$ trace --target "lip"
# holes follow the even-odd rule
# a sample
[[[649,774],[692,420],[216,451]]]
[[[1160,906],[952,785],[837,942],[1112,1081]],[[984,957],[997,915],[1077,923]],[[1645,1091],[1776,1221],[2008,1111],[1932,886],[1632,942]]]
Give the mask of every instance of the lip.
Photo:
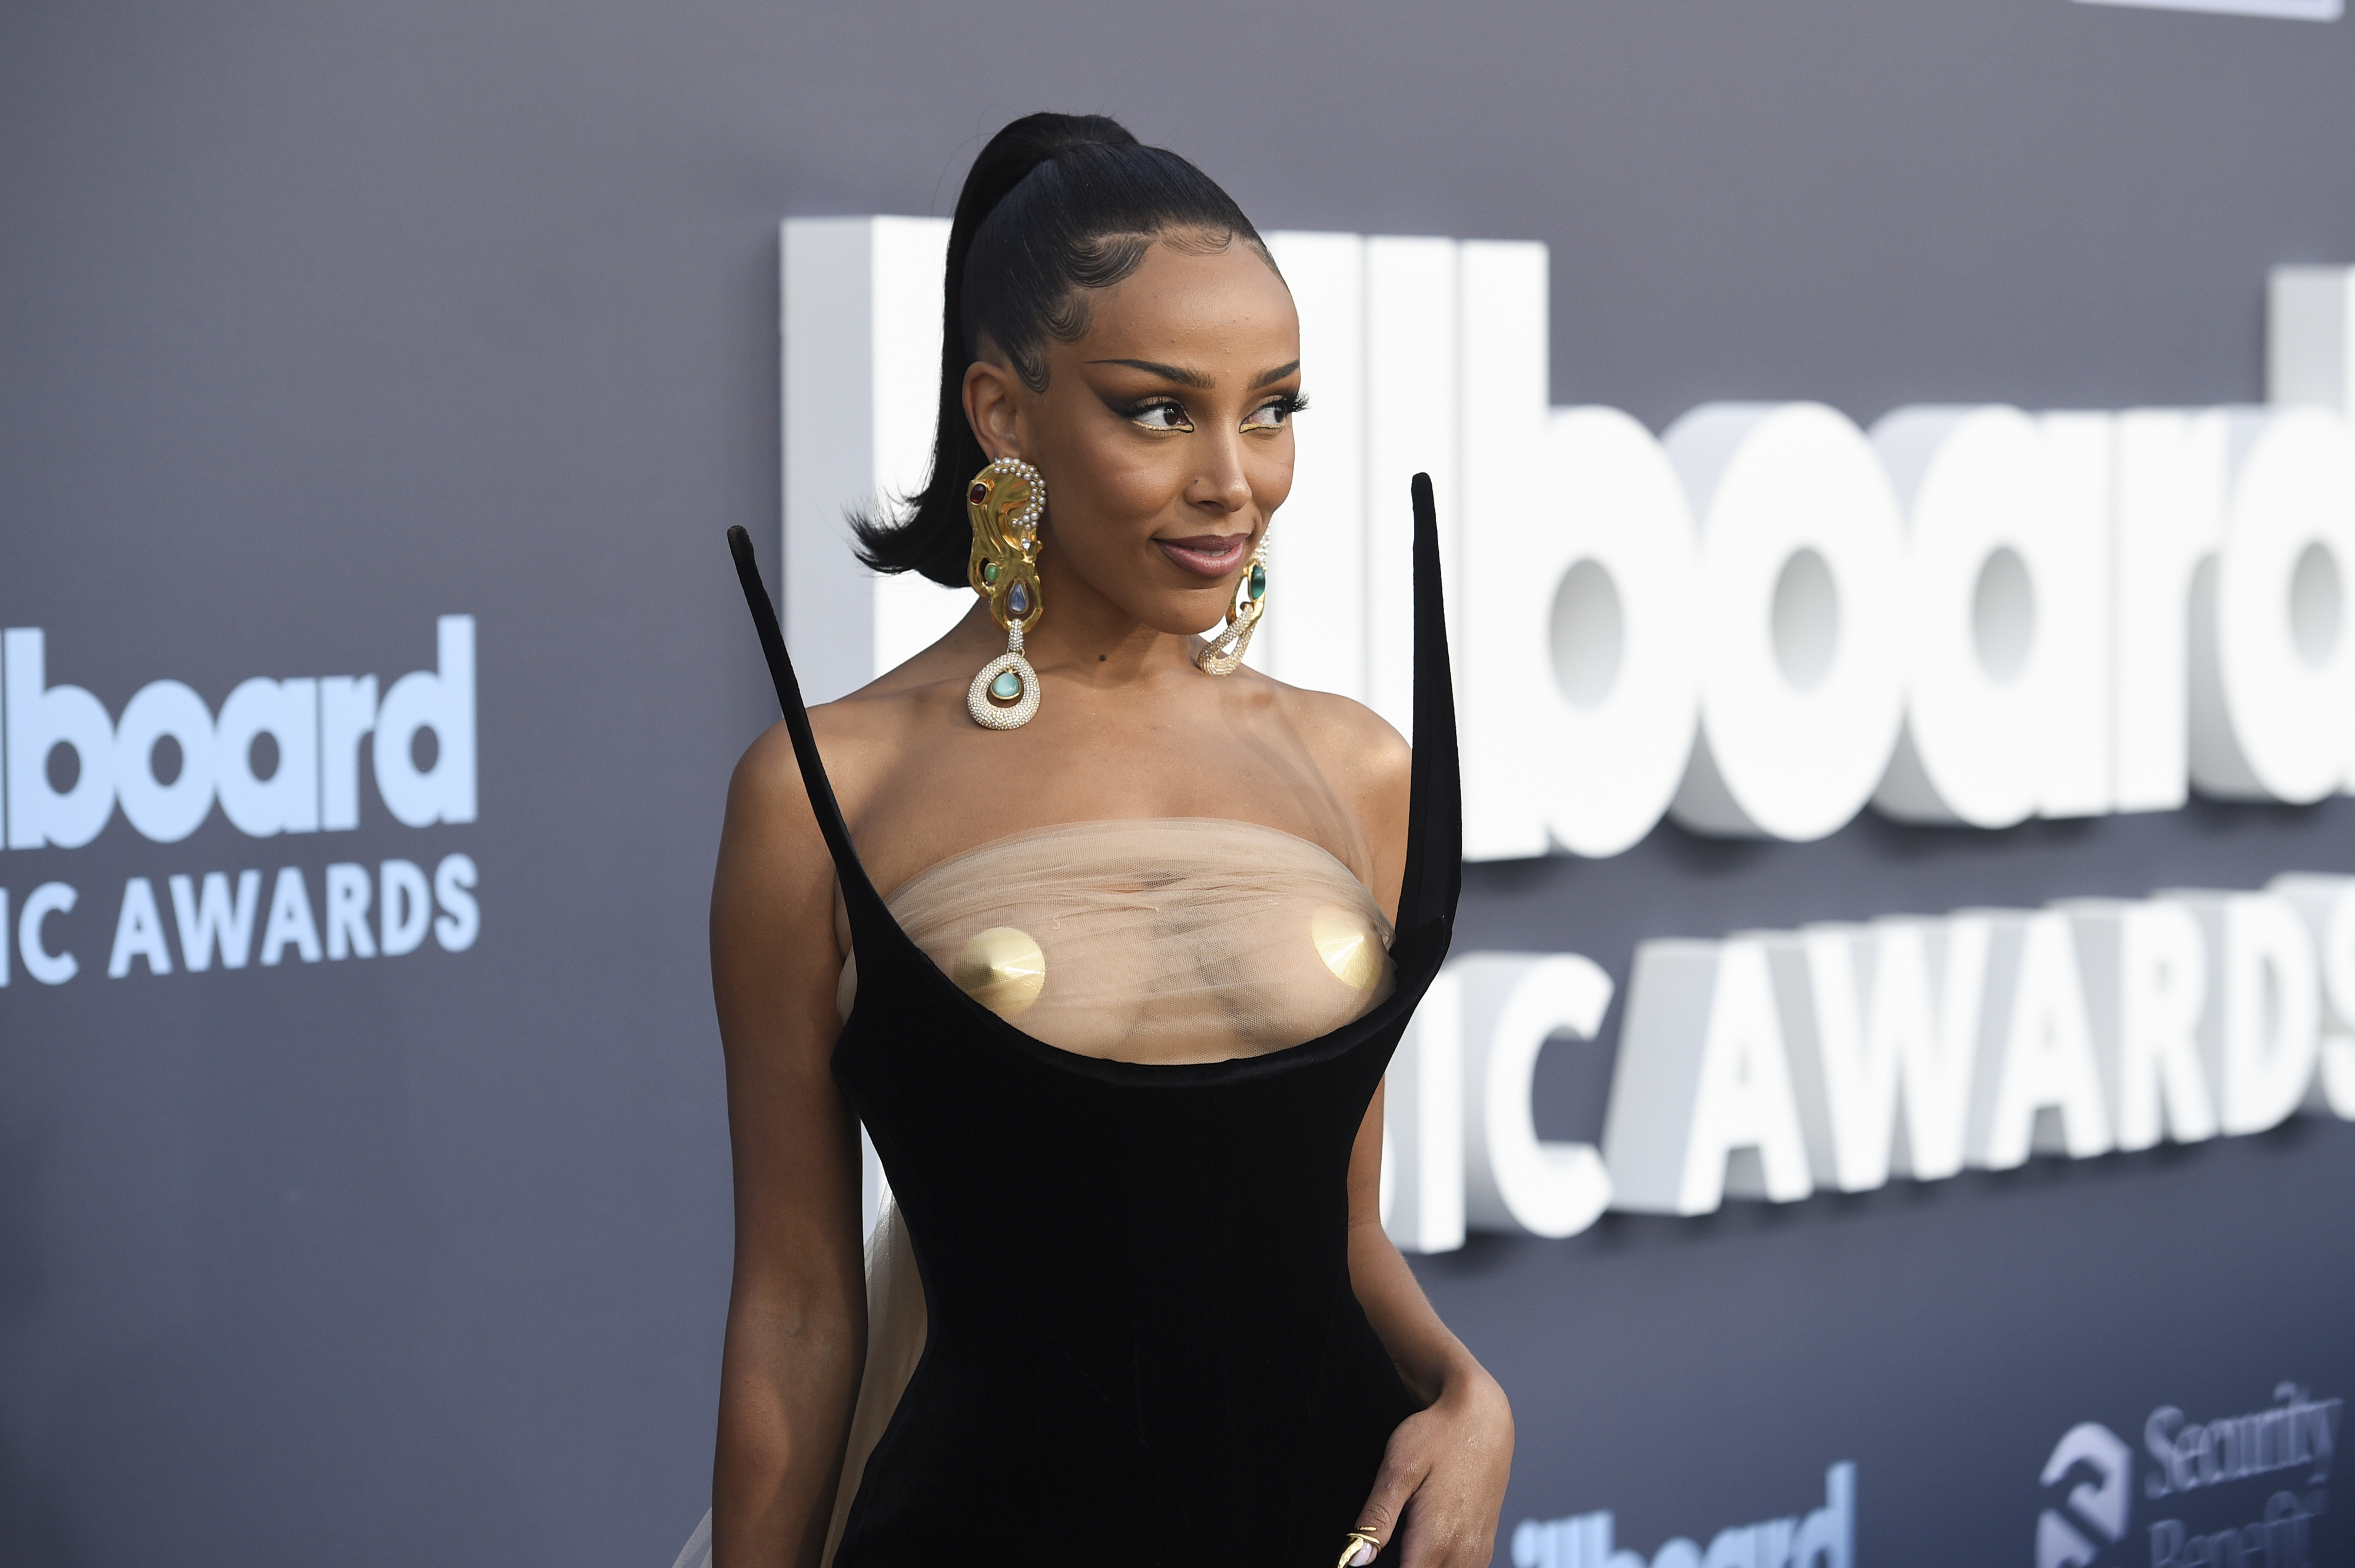
[[[1233,571],[1243,560],[1252,536],[1247,531],[1230,535],[1203,535],[1177,539],[1156,539],[1153,541],[1169,560],[1187,571],[1206,578],[1220,578]]]

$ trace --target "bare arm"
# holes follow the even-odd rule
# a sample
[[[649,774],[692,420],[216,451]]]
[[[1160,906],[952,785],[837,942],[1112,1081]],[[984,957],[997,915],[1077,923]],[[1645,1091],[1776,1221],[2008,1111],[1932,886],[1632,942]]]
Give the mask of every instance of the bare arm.
[[[832,923],[834,873],[781,725],[750,748],[732,777],[710,913],[714,991],[725,1057],[735,1197],[734,1270],[726,1331],[713,1489],[714,1568],[815,1568],[822,1551],[864,1359],[866,1323],[856,1124],[827,1066],[837,1029],[833,997],[841,957]]]
[[[1354,1292],[1404,1381],[1425,1408],[1394,1430],[1359,1526],[1380,1543],[1382,1560],[1407,1568],[1487,1568],[1515,1445],[1513,1414],[1503,1390],[1440,1319],[1380,1219],[1380,1190],[1385,1092],[1378,1089],[1355,1141],[1348,1179],[1350,1271]],[[1411,796],[1411,753],[1389,727],[1367,713],[1357,745],[1358,810],[1373,853],[1374,891],[1394,918],[1403,874]]]
[[[1495,1383],[1437,1316],[1399,1250],[1382,1228],[1380,1214],[1380,1177],[1384,1094],[1379,1088],[1353,1149],[1349,1180],[1350,1265],[1353,1288],[1371,1324],[1410,1389],[1425,1404],[1436,1403],[1455,1386],[1467,1382]]]
[[[1487,1568],[1515,1445],[1510,1405],[1502,1389],[1440,1319],[1379,1219],[1383,1093],[1378,1090],[1353,1150],[1349,1183],[1351,1276],[1355,1293],[1402,1378],[1425,1408],[1395,1429],[1359,1523],[1382,1544],[1382,1559],[1410,1568]]]

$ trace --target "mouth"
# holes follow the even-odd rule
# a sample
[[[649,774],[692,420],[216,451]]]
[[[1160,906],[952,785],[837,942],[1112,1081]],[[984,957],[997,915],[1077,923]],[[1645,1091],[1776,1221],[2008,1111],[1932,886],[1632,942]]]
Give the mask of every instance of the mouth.
[[[1177,539],[1156,539],[1153,541],[1168,559],[1185,570],[1206,578],[1219,578],[1231,572],[1242,561],[1250,546],[1252,534],[1245,532],[1229,535],[1206,535]]]

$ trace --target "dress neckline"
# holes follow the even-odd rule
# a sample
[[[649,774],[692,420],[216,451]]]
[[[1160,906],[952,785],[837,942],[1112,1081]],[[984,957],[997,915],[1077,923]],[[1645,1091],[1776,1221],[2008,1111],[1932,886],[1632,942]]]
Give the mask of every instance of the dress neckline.
[[[1323,1036],[1273,1051],[1203,1061],[1152,1062],[1094,1056],[1057,1047],[1008,1022],[967,994],[914,941],[886,910],[892,944],[903,950],[903,960],[920,969],[913,984],[930,988],[941,1006],[962,1012],[969,1026],[1018,1055],[1057,1070],[1117,1085],[1188,1088],[1258,1079],[1346,1053],[1374,1035],[1401,1008],[1413,1006],[1444,956],[1447,946],[1444,922],[1394,939],[1391,953],[1397,977],[1391,994],[1363,1014]],[[868,992],[863,986],[844,1025],[841,1039],[847,1039]]]
[[[837,863],[837,886],[849,916],[854,956],[864,938],[893,952],[899,964],[916,972],[912,984],[930,988],[939,1005],[962,1014],[970,1026],[1015,1053],[1055,1069],[1115,1084],[1179,1088],[1257,1079],[1344,1053],[1373,1036],[1400,1008],[1412,1007],[1446,952],[1450,921],[1426,922],[1412,933],[1394,927],[1391,953],[1398,980],[1390,995],[1361,1015],[1322,1036],[1274,1051],[1204,1061],[1142,1062],[1093,1056],[1060,1048],[1016,1026],[974,999],[915,942],[872,883],[847,830],[811,735],[805,769],[825,791],[821,818]],[[1098,818],[1114,823],[1201,823],[1277,835],[1333,859],[1322,846],[1281,830],[1235,818]],[[940,860],[900,884],[1010,839],[1084,825],[1068,822],[1019,831]],[[871,993],[862,985],[834,1050],[837,1055]],[[882,972],[882,965],[860,964],[861,976]],[[1412,819],[1423,792],[1416,791],[1409,809]],[[1343,875],[1358,880],[1335,859]]]

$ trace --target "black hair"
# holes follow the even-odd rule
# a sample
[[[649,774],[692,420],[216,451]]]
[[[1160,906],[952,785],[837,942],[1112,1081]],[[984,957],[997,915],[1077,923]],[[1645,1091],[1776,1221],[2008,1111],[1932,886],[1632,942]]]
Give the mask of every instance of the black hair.
[[[1176,153],[1142,144],[1113,118],[1041,112],[1012,122],[989,140],[966,176],[954,210],[947,250],[941,379],[932,472],[924,488],[894,509],[851,518],[860,560],[879,572],[914,571],[947,586],[965,586],[970,536],[964,488],[987,459],[964,414],[964,375],[986,342],[1034,391],[1047,385],[1045,353],[1050,339],[1071,342],[1084,335],[1089,318],[1086,292],[1117,283],[1139,265],[1155,240],[1177,230],[1241,240],[1265,258],[1265,244],[1237,205],[1217,184]]]

